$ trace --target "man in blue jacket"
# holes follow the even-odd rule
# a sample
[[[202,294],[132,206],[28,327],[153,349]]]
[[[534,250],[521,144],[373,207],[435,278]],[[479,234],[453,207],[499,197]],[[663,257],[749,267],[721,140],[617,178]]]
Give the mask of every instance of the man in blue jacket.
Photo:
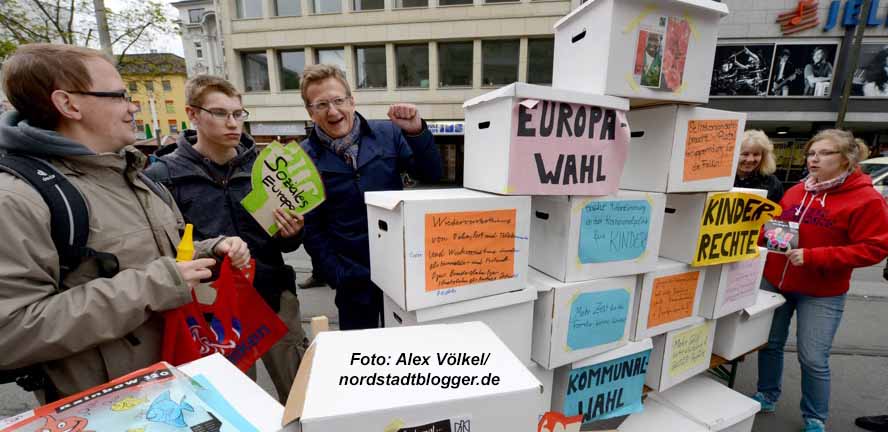
[[[322,177],[327,197],[324,203],[305,216],[305,244],[307,251],[319,265],[321,273],[330,286],[337,291],[335,300],[339,313],[339,328],[344,330],[380,327],[382,311],[382,291],[370,281],[367,213],[363,192],[403,189],[400,173],[405,171],[420,181],[433,182],[438,180],[442,172],[441,158],[431,133],[413,105],[407,104],[393,104],[388,111],[389,121],[369,121],[355,111],[355,103],[344,74],[338,67],[329,65],[306,66],[302,80],[302,98],[315,127],[302,145],[315,163]]]

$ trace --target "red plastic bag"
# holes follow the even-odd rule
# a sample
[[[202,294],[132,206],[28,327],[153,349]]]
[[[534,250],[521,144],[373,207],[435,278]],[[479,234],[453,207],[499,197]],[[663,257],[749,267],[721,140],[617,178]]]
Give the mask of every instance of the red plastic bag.
[[[249,269],[242,270],[234,268],[227,256],[222,263],[219,278],[210,284],[216,291],[215,302],[210,305],[200,304],[192,291],[192,302],[175,309],[164,312],[165,324],[162,352],[162,359],[177,366],[216,353],[221,353],[240,369],[245,372],[280,339],[287,333],[288,328],[258,294],[253,285],[255,264],[252,260]]]

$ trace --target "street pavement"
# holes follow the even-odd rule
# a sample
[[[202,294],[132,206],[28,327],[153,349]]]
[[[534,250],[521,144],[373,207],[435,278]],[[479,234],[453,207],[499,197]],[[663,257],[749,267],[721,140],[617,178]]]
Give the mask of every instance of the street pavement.
[[[862,415],[888,414],[888,324],[888,283],[882,279],[883,264],[855,271],[845,309],[844,317],[836,338],[831,359],[832,376],[831,415],[826,430],[838,432],[863,431],[852,424],[855,418]],[[758,414],[753,432],[800,431],[803,424],[799,412],[800,390],[800,370],[795,351],[795,323],[794,321],[785,361],[783,395],[774,414]],[[308,323],[313,316],[326,315],[330,320],[332,329],[337,327],[338,318],[333,300],[334,291],[326,287],[299,290],[304,329],[309,332]],[[31,395],[22,391],[14,384],[0,385],[0,418],[18,413],[36,406],[36,402]],[[735,389],[746,394],[754,393],[757,374],[757,356],[753,354],[740,364]],[[287,263],[295,267],[299,282],[310,274],[311,264],[304,248],[285,256]],[[273,388],[265,370],[260,365],[258,373],[258,383],[275,397]]]

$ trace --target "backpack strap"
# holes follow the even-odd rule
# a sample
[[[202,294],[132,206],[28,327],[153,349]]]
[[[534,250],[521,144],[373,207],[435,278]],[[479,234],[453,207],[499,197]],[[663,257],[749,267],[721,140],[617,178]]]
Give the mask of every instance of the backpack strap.
[[[89,211],[84,198],[68,179],[49,163],[37,158],[20,154],[8,154],[0,158],[0,170],[11,174],[31,184],[43,198],[49,208],[51,220],[51,236],[59,254],[61,276],[60,281],[80,264],[83,258],[97,254],[86,246],[89,235]]]

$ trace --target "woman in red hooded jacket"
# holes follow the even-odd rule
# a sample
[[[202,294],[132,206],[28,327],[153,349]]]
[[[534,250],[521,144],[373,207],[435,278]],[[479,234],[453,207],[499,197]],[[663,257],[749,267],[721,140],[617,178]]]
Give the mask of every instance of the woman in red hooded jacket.
[[[801,410],[807,432],[824,431],[829,409],[830,376],[829,356],[834,336],[840,323],[853,268],[875,265],[888,256],[888,205],[872,185],[871,179],[858,168],[859,151],[851,132],[832,129],[820,132],[807,143],[805,149],[810,174],[800,183],[789,189],[780,202],[783,212],[778,220],[799,222],[798,247],[784,254],[770,253],[767,259],[762,284],[762,289],[779,292],[785,296],[787,302],[776,310],[767,346],[758,353],[758,393],[753,397],[761,403],[763,412],[773,412],[781,391],[784,347],[793,313],[797,313],[798,355],[802,373],[802,391]]]

